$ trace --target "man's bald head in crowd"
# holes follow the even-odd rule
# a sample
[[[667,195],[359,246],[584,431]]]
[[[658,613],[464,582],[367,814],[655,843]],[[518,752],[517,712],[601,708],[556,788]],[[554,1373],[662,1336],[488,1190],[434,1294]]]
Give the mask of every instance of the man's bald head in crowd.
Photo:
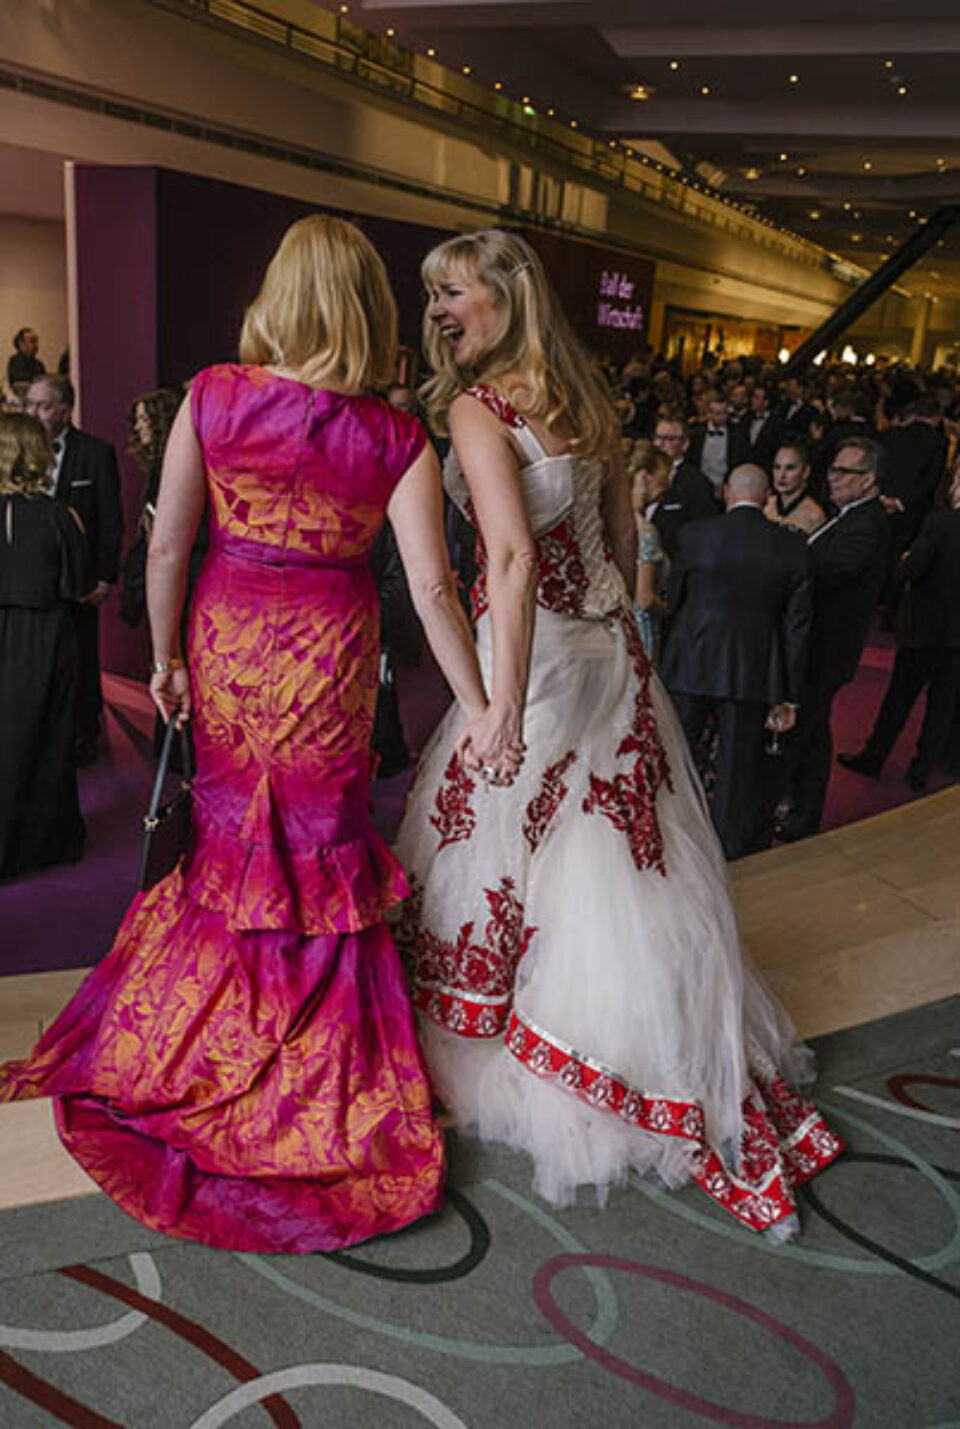
[[[735,467],[727,476],[724,487],[725,506],[728,510],[734,504],[746,502],[761,507],[765,505],[769,492],[769,483],[767,473],[758,464],[746,463]]]

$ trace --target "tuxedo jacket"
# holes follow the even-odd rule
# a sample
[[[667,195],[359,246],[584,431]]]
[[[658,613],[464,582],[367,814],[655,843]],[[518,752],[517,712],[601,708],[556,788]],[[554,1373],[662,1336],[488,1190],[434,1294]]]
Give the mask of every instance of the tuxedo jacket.
[[[837,688],[855,675],[871,618],[886,574],[891,537],[890,522],[879,500],[875,498],[848,508],[808,539],[813,581],[814,616],[811,634],[809,677],[814,684]]]
[[[69,426],[65,435],[65,446],[55,493],[56,498],[74,509],[80,517],[86,534],[93,578],[97,581],[115,582],[118,576],[123,532],[123,522],[119,475],[115,451],[112,445],[78,429]]]
[[[900,609],[906,626],[902,627],[898,613],[898,642],[913,647],[960,648],[960,510],[932,512],[926,519],[916,540],[900,562],[899,574],[909,585]]]
[[[775,455],[788,431],[774,411],[769,411],[757,431],[756,438],[752,440],[751,435],[753,417],[746,417],[743,424],[746,449],[746,454],[741,460],[756,463],[771,474]]]
[[[883,455],[880,471],[880,487],[883,493],[899,500],[904,510],[894,515],[894,540],[899,549],[912,542],[918,533],[924,518],[932,509],[934,498],[944,469],[947,452],[947,440],[942,432],[921,421],[915,421],[906,425],[887,428],[880,437]]]
[[[652,520],[659,534],[664,551],[672,558],[675,550],[677,534],[682,526],[691,521],[716,516],[719,512],[716,494],[711,483],[698,467],[683,460],[674,473],[669,487],[658,504]]]
[[[669,690],[720,699],[775,704],[785,700],[799,702],[804,677],[812,612],[808,554],[804,536],[768,521],[760,507],[739,506],[717,520],[691,522],[680,531],[668,585],[668,633],[660,669]]]
[[[732,422],[726,426],[725,465],[725,474],[729,473],[733,468],[749,460],[750,447],[749,430],[745,431],[740,424]],[[701,469],[703,451],[708,431],[707,425],[702,425],[692,432],[687,462]]]

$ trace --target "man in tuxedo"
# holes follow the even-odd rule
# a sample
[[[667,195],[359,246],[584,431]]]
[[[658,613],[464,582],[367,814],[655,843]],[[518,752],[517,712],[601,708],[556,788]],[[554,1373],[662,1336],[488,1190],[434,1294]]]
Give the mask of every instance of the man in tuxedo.
[[[679,529],[689,521],[718,515],[718,506],[713,487],[698,467],[686,460],[690,439],[685,422],[680,418],[660,417],[655,426],[653,444],[671,460],[670,484],[650,518],[658,531],[664,551],[672,559]]]
[[[782,427],[796,435],[804,437],[808,435],[811,421],[817,416],[817,409],[809,400],[808,388],[801,378],[792,375],[784,381],[784,392],[779,414]]]
[[[769,475],[772,471],[773,462],[784,435],[784,429],[774,409],[770,389],[760,385],[753,389],[750,399],[750,413],[745,421],[743,429],[747,440],[747,446],[745,460],[762,467]]]
[[[715,395],[709,401],[707,411],[707,423],[691,437],[688,460],[700,469],[710,482],[719,498],[728,473],[746,459],[750,444],[743,429],[729,420],[729,404],[726,399]]]
[[[898,578],[907,587],[898,611],[897,627],[898,647],[893,670],[871,734],[860,753],[838,755],[838,762],[857,773],[878,777],[924,687],[928,688],[926,709],[914,759],[907,773],[907,783],[917,792],[925,787],[933,770],[945,760],[960,698],[960,482],[956,482],[951,493],[953,509],[929,514],[917,539],[899,561]]]
[[[813,615],[808,664],[791,764],[791,812],[783,819],[777,834],[789,843],[819,831],[832,762],[830,721],[835,695],[856,673],[870,621],[885,576],[890,539],[889,520],[879,499],[878,476],[881,449],[869,438],[850,438],[838,449],[828,473],[830,496],[838,514],[809,537],[813,591]]]
[[[108,597],[118,575],[123,531],[119,476],[114,446],[74,427],[71,420],[75,397],[72,385],[65,377],[48,373],[34,380],[28,389],[24,407],[44,425],[55,452],[50,488],[56,499],[73,508],[80,517],[86,536],[95,586],[91,594],[74,607],[79,666],[76,736],[78,764],[91,763],[96,757],[102,706],[99,654],[99,608]]]
[[[936,399],[920,399],[906,406],[895,421],[879,438],[883,454],[880,475],[881,501],[891,518],[893,553],[895,560],[914,541],[926,517],[932,509],[935,495],[944,470],[947,452],[947,439],[941,428],[930,421],[930,406],[937,415]]]
[[[695,746],[711,713],[716,718],[719,736],[717,777],[712,804],[713,818],[727,858],[734,859],[770,845],[773,821],[764,795],[763,764],[766,724],[783,732],[793,727],[805,669],[811,610],[807,547],[802,535],[768,521],[763,512],[769,488],[765,471],[754,465],[741,465],[730,474],[724,489],[726,512],[722,519],[690,522],[680,530],[668,587],[668,632],[661,669],[691,747]]]

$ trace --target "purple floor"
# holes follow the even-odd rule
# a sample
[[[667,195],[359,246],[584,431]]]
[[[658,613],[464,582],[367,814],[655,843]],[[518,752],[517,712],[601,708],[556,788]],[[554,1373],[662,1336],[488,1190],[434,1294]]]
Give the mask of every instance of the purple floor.
[[[0,975],[92,966],[104,955],[135,889],[141,819],[147,804],[154,764],[152,707],[144,687],[120,677],[105,676],[107,747],[95,765],[80,771],[82,805],[88,826],[87,854],[80,864],[45,871],[0,888]],[[869,780],[835,766],[828,798],[824,829],[865,818],[914,799],[903,778],[914,749],[923,709],[919,702],[880,780]],[[893,655],[892,637],[878,635],[866,652],[856,679],[838,697],[834,722],[835,749],[852,752],[862,746],[882,697]],[[421,669],[399,672],[401,706],[411,748],[419,751],[446,706],[447,696],[435,666],[426,662]],[[411,776],[404,773],[374,786],[374,816],[380,830],[389,838],[398,823]]]

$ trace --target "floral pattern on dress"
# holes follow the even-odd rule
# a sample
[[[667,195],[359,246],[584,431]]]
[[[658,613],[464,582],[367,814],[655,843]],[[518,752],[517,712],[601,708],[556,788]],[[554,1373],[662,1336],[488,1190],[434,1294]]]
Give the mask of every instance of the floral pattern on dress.
[[[416,1005],[437,1023],[465,1037],[488,1038],[502,1034],[510,1012],[517,968],[537,929],[524,923],[524,909],[512,878],[503,876],[496,887],[482,890],[490,914],[479,937],[474,937],[475,921],[466,920],[450,940],[431,933],[424,920],[422,887],[412,879],[413,891],[394,930],[395,942],[414,973]]]
[[[639,685],[630,729],[616,749],[617,758],[634,757],[631,767],[608,780],[591,772],[588,792],[581,805],[584,814],[601,813],[618,830],[627,835],[633,859],[638,870],[653,869],[666,876],[663,840],[657,813],[657,798],[661,785],[672,788],[669,769],[649,697],[650,663],[631,617],[625,615],[621,621]]]
[[[537,539],[538,577],[537,604],[556,613],[577,616],[583,613],[586,594],[589,588],[589,578],[582,559],[572,520],[567,517],[551,530]]]
[[[456,842],[467,840],[472,836],[476,823],[476,815],[469,798],[475,791],[476,785],[459,755],[456,751],[449,760],[435,799],[435,813],[430,815],[430,824],[441,834],[440,849]]]
[[[576,751],[570,750],[561,759],[546,767],[541,775],[540,790],[527,804],[522,831],[532,853],[536,852],[545,837],[560,806],[569,792],[569,786],[564,782],[562,777],[577,759]]]
[[[731,1169],[707,1140],[706,1119],[702,1106],[682,1095],[651,1094],[631,1086],[616,1072],[565,1046],[513,1010],[505,1036],[505,1047],[530,1072],[570,1092],[589,1105],[612,1113],[645,1132],[682,1139],[691,1144],[690,1170],[693,1178],[709,1196],[752,1230],[763,1230],[796,1213],[795,1187],[825,1167],[843,1150],[843,1142],[828,1128],[815,1105],[787,1085],[777,1073],[767,1078],[753,1068],[743,1110],[744,1125],[739,1166]]]

